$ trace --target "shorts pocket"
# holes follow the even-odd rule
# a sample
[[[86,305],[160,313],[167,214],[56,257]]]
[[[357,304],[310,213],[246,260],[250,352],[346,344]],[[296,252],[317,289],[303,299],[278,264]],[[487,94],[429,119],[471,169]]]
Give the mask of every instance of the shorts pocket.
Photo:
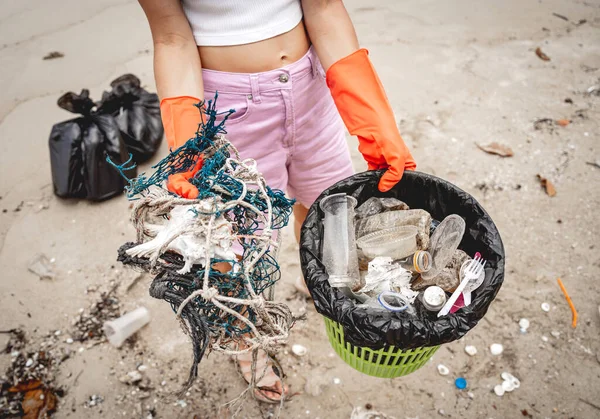
[[[249,116],[252,110],[253,101],[246,94],[232,93],[223,93],[219,92],[216,103],[216,108],[218,113],[217,118],[217,123],[220,123],[229,112],[229,110],[235,111],[229,115],[225,123],[225,127],[241,122]],[[205,91],[205,101],[214,100],[215,92]]]

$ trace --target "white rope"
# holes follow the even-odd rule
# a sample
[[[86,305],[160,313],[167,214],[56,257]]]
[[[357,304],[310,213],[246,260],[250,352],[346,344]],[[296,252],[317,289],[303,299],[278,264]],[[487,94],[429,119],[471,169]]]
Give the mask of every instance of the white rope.
[[[230,355],[237,355],[263,349],[272,354],[288,341],[289,332],[293,319],[287,306],[266,301],[262,295],[258,295],[251,282],[252,273],[256,265],[272,247],[277,252],[281,240],[274,240],[272,225],[273,205],[267,193],[265,180],[257,169],[256,161],[249,159],[239,161],[239,152],[221,135],[215,143],[213,152],[227,144],[238,159],[228,158],[221,170],[240,183],[242,190],[240,196],[227,202],[218,199],[190,200],[159,193],[150,193],[138,202],[133,212],[133,222],[137,230],[139,242],[148,237],[144,224],[153,216],[162,216],[168,214],[176,206],[187,205],[194,209],[198,207],[204,209],[206,213],[199,211],[192,228],[182,228],[165,242],[151,260],[153,266],[170,244],[178,237],[184,234],[192,234],[205,237],[204,258],[206,265],[201,288],[190,294],[178,307],[176,312],[180,322],[183,310],[192,301],[199,298],[212,303],[221,311],[234,317],[242,324],[246,325],[250,330],[248,335],[240,337],[247,347],[234,349],[222,345],[218,336],[213,339],[212,349]],[[210,287],[211,253],[215,244],[214,229],[218,214],[222,214],[240,205],[255,214],[262,225],[257,234],[235,236],[232,232],[227,240],[256,240],[257,246],[240,262],[243,269],[241,276],[249,297],[244,299],[220,295],[218,289]],[[267,208],[264,212],[244,200],[249,192],[249,187],[253,187],[265,201]],[[238,306],[245,306],[252,309],[256,315],[255,323],[227,305]],[[213,190],[232,196],[218,185],[214,185]]]

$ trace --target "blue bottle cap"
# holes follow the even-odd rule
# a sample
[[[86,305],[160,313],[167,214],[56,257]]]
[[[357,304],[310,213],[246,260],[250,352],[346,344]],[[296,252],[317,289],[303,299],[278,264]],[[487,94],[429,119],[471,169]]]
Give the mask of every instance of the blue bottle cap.
[[[460,377],[455,380],[455,384],[456,388],[461,389],[461,390],[466,388],[467,386],[467,382],[465,378]]]

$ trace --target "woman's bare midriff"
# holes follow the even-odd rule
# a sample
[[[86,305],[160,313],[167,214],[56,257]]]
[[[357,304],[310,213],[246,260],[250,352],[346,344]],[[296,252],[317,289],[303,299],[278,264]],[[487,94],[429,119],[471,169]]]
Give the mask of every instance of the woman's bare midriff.
[[[311,45],[302,20],[295,28],[290,31],[268,39],[249,44],[229,46],[199,46],[198,50],[200,55],[202,68],[219,71],[239,73],[255,73],[273,70],[297,61],[305,55]]]

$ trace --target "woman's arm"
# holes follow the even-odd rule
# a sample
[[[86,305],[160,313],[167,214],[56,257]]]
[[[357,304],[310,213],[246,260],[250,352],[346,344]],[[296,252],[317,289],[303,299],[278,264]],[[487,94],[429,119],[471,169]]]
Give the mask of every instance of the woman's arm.
[[[359,150],[367,162],[369,170],[380,169],[387,169],[380,179],[379,186],[380,191],[386,192],[396,185],[401,178],[405,169],[412,170],[416,169],[416,163],[399,133],[394,114],[382,84],[368,56],[367,50],[360,49],[355,30],[348,14],[341,0],[302,0],[305,24],[310,38],[326,73],[326,80],[336,106],[350,134],[358,136]]]
[[[148,20],[152,34],[154,47],[154,71],[158,94],[161,99],[180,96],[191,96],[203,100],[203,85],[200,59],[196,44],[188,21],[183,11],[180,0],[139,0]]]
[[[154,71],[158,94],[161,100],[160,107],[165,134],[170,150],[175,150],[184,145],[187,141],[195,136],[201,121],[200,111],[195,105],[203,99],[204,93],[200,58],[192,32],[179,0],[139,0],[149,22],[154,44]],[[170,175],[167,184],[168,190],[185,198],[194,199],[199,195],[198,189],[188,181],[201,167],[202,159],[198,159],[194,167],[184,172]]]
[[[359,49],[359,45],[356,33],[353,25],[344,5],[342,0],[302,0],[302,5],[305,23],[309,37],[326,72],[332,64],[354,52]]]

